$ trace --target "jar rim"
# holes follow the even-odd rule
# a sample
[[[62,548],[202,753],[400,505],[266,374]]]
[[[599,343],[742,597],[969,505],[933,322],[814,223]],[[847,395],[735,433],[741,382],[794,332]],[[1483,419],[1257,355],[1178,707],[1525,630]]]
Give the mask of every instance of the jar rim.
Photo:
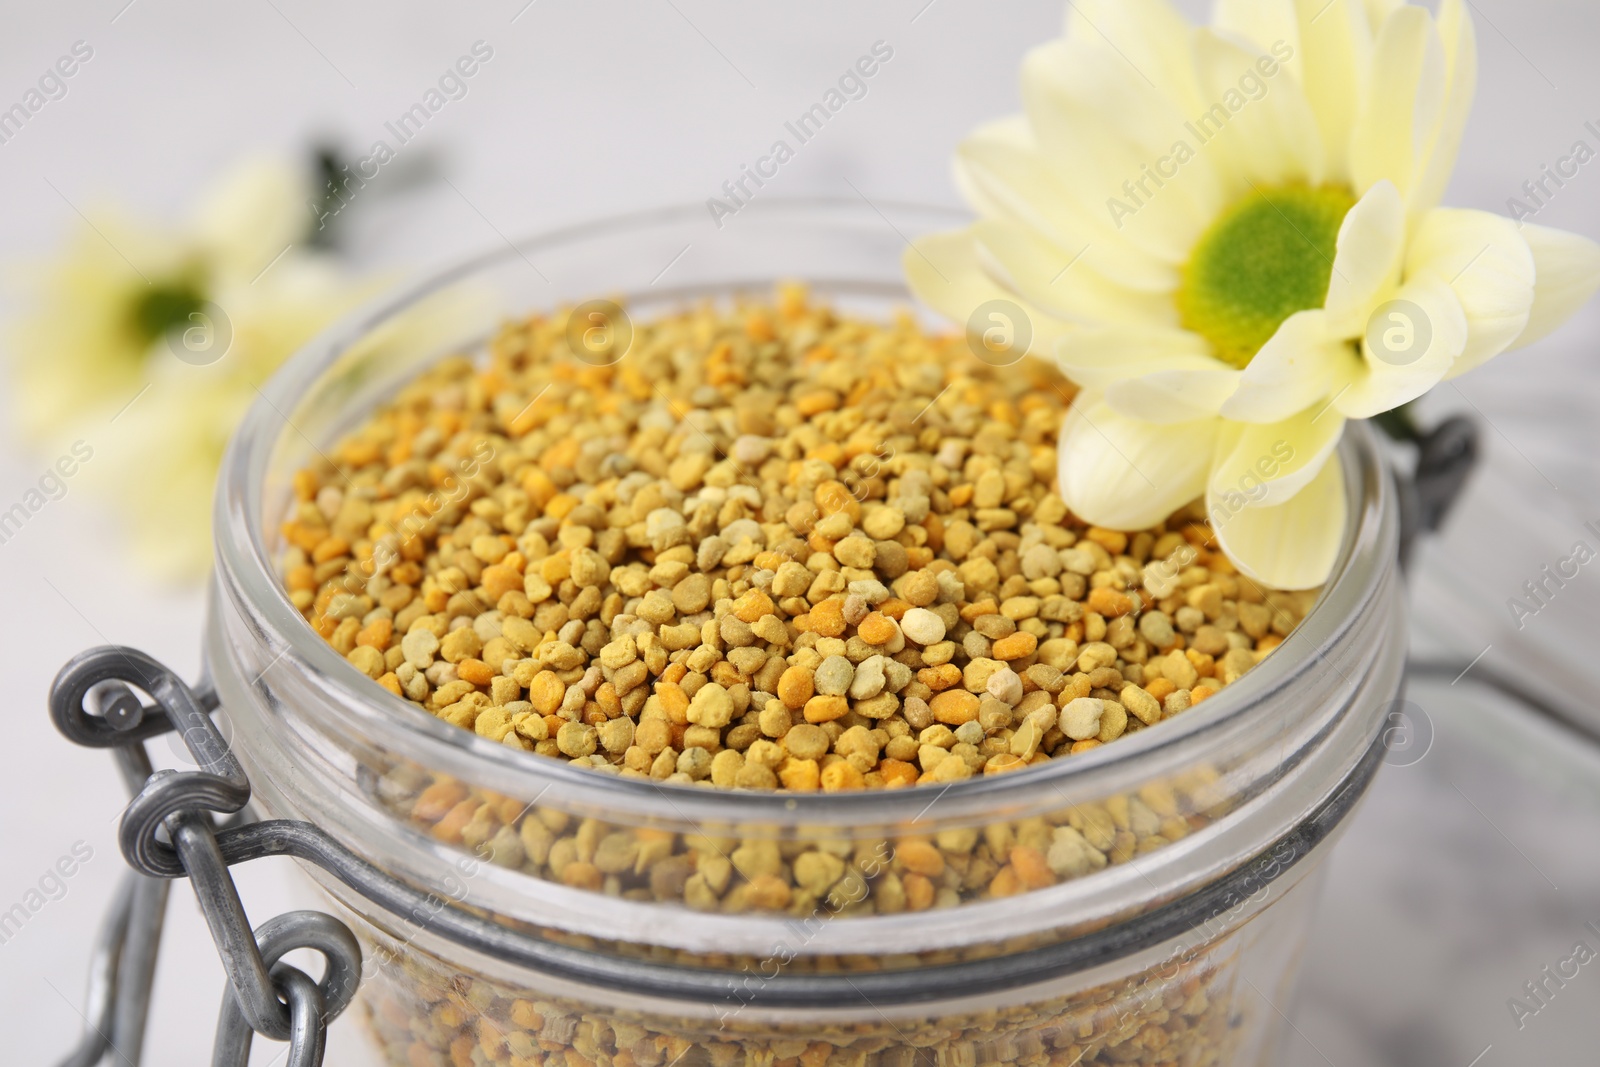
[[[1371,430],[1352,424],[1342,444],[1348,507],[1344,540],[1332,575],[1312,609],[1291,633],[1310,644],[1309,654],[1271,656],[1187,714],[1083,754],[1010,772],[952,782],[943,787],[804,794],[775,791],[720,790],[611,775],[490,742],[378,687],[309,626],[281,583],[265,525],[267,471],[277,441],[286,432],[298,432],[288,416],[357,340],[418,302],[476,273],[543,250],[638,227],[681,225],[701,216],[702,205],[654,209],[551,230],[472,257],[385,294],[314,338],[263,385],[227,449],[219,475],[213,515],[218,585],[252,632],[282,651],[278,659],[321,677],[344,725],[423,765],[517,795],[557,790],[564,799],[624,818],[658,818],[664,799],[678,819],[704,824],[847,824],[867,810],[878,824],[916,824],[938,803],[941,823],[992,816],[1044,790],[1090,789],[1134,766],[1144,775],[1160,765],[1181,766],[1228,726],[1271,714],[1270,699],[1325,659],[1353,618],[1378,593],[1394,555],[1397,529],[1389,484]],[[740,224],[841,224],[883,226],[878,207],[843,198],[775,198],[751,203],[740,211]],[[883,202],[881,206],[943,228],[969,221],[969,215],[946,208]]]

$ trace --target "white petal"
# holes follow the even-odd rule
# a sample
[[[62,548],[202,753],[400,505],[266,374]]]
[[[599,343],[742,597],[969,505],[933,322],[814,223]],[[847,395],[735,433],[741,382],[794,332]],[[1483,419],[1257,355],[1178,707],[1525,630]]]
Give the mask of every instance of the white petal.
[[[1411,201],[1413,211],[1427,210],[1440,204],[1454,168],[1475,94],[1478,70],[1475,29],[1460,0],[1441,0],[1436,25],[1443,47],[1445,66],[1445,101],[1432,137],[1420,145],[1422,165]]]
[[[1242,196],[1261,184],[1305,183],[1318,186],[1324,178],[1323,149],[1313,112],[1297,82],[1278,68],[1277,60],[1204,29],[1196,34],[1196,51],[1203,85],[1211,102],[1192,118],[1192,125],[1208,138],[1200,151],[1218,156],[1223,172],[1231,180],[1230,195]],[[1266,78],[1264,68],[1275,71],[1274,77]],[[1185,180],[1182,171],[1175,181]]]
[[[1409,279],[1430,275],[1451,284],[1469,324],[1466,347],[1449,370],[1450,378],[1466,372],[1505,350],[1525,330],[1534,297],[1535,261],[1526,241],[1511,220],[1485,212],[1455,209],[1434,209],[1421,218],[1407,253],[1406,274]]]
[[[1062,337],[1055,347],[1057,361],[1065,375],[1083,389],[1103,389],[1118,381],[1168,370],[1215,370],[1226,366],[1209,355],[1209,345],[1198,335],[1182,330],[1147,327],[1108,326],[1074,329]]]
[[[1193,29],[1183,15],[1166,0],[1076,0],[1068,6],[1067,34],[1087,40],[1108,42],[1138,71],[1172,97],[1186,113],[1200,106],[1201,96],[1191,44]]]
[[[1352,133],[1365,98],[1373,44],[1372,35],[1361,0],[1296,0],[1299,26],[1299,52],[1287,67],[1299,80],[1314,113],[1325,148],[1325,167],[1330,180],[1349,181],[1349,150]]]
[[[1295,54],[1300,50],[1300,30],[1293,0],[1217,0],[1213,7],[1212,25],[1253,43],[1261,53],[1270,52],[1275,45],[1285,46]]]
[[[1110,323],[1177,325],[1177,306],[1169,294],[1131,289],[1107,279],[1089,263],[1087,250],[1068,251],[1052,244],[1037,233],[1010,222],[983,219],[974,225],[973,232],[982,250],[992,257],[994,269],[1014,290],[1039,307],[1066,320],[1091,325]]]
[[[1356,189],[1363,192],[1385,178],[1395,183],[1409,205],[1413,205],[1421,167],[1420,154],[1434,134],[1445,103],[1446,65],[1443,49],[1426,8],[1408,4],[1396,8],[1381,27],[1372,64],[1368,93],[1352,134],[1351,167]]]
[[[253,278],[291,243],[302,238],[307,223],[306,202],[312,190],[296,169],[279,158],[256,158],[235,165],[204,198],[195,215],[196,236],[210,247],[211,255],[227,270]]]
[[[1022,70],[1022,97],[1036,136],[1066,191],[1085,211],[1097,210],[1133,243],[1174,266],[1184,263],[1194,243],[1227,202],[1212,159],[1199,151],[1177,172],[1177,177],[1157,187],[1147,172],[1169,156],[1183,134],[1186,116],[1171,97],[1163,94],[1109,46],[1074,37],[1045,44],[1029,53]]]
[[[1406,217],[1405,206],[1394,184],[1384,179],[1371,188],[1351,210],[1342,223],[1325,306],[1328,314],[1327,328],[1332,336],[1353,339],[1361,337],[1374,306],[1397,285],[1403,253],[1405,249]]]
[[[967,138],[958,149],[955,170],[957,183],[971,204],[985,216],[1008,219],[1037,232],[1061,248],[1083,251],[1083,260],[1107,278],[1144,291],[1172,292],[1179,282],[1176,266],[1149,254],[1116,230],[1103,203],[1085,208],[1069,195],[1037,144],[1026,117],[1016,116],[986,125]]]
[[[1416,399],[1443,379],[1468,342],[1468,323],[1460,302],[1446,281],[1429,275],[1408,282],[1396,293],[1395,302],[1379,308],[1362,347],[1362,364],[1350,386],[1334,400],[1340,412],[1351,418],[1368,418]],[[1371,341],[1375,338],[1388,344],[1382,351],[1374,351]]]
[[[1559,327],[1590,299],[1600,286],[1600,244],[1575,234],[1525,223],[1520,230],[1536,262],[1536,285],[1533,305],[1525,332],[1514,342],[1514,347],[1522,347],[1541,339]]]
[[[1253,505],[1268,506],[1282,503],[1294,495],[1314,478],[1338,443],[1345,420],[1338,412],[1323,404],[1272,424],[1227,424],[1208,483],[1208,494],[1214,498],[1230,494],[1241,496]]]
[[[1393,12],[1406,4],[1406,0],[1365,0],[1365,9],[1373,35],[1376,36]]]
[[[1203,493],[1218,425],[1214,418],[1175,426],[1157,426],[1118,415],[1093,393],[1079,395],[1064,420],[1058,447],[1060,473],[1059,492],[1070,509],[1086,522],[1115,529],[1136,530],[1155,525]]]
[[[1332,336],[1327,326],[1325,311],[1313,310],[1293,314],[1253,358],[1242,373],[1237,390],[1219,409],[1222,417],[1240,422],[1271,423],[1286,419],[1336,392],[1354,373],[1358,365],[1349,344]]]
[[[1017,295],[1005,289],[981,269],[974,240],[968,230],[922,237],[904,252],[902,263],[908,285],[919,299],[963,328],[984,303],[996,300],[1008,300],[1027,317],[1032,335],[1029,354],[1047,355],[1066,327],[1063,323],[1027,305]]]
[[[1107,403],[1115,410],[1126,416],[1164,425],[1176,424],[1217,415],[1224,402],[1236,391],[1241,372],[1230,368],[1217,367],[1213,369],[1180,369],[1160,371],[1135,378],[1127,378],[1110,385],[1106,392]]]
[[[1212,497],[1207,501],[1219,545],[1244,575],[1273,589],[1294,590],[1315,588],[1326,582],[1343,546],[1348,508],[1340,458],[1334,453],[1308,485],[1285,503],[1269,507],[1255,506],[1234,510]]]

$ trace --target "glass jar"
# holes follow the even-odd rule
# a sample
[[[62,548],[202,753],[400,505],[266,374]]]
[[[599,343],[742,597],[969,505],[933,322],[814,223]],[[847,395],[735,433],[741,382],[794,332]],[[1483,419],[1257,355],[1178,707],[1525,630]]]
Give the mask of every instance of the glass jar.
[[[277,564],[294,474],[430,361],[479,350],[501,320],[604,296],[637,316],[797,280],[848,313],[882,318],[909,305],[899,268],[907,236],[960,225],[961,217],[924,208],[813,201],[750,204],[718,229],[695,207],[555,232],[482,257],[403,292],[319,339],[274,377],[248,415],[224,463],[216,509],[217,567],[205,656],[263,815],[308,820],[377,868],[428,895],[429,905],[404,915],[316,868],[310,869],[366,941],[370,964],[364,1001],[373,1031],[393,1064],[723,1065],[1254,1064],[1271,1059],[1326,849],[1383,758],[1381,731],[1398,692],[1405,649],[1392,491],[1370,434],[1354,427],[1342,446],[1350,505],[1346,545],[1328,586],[1281,647],[1247,675],[1181,716],[1078,756],[947,786],[836,794],[728,792],[610,776],[498,745],[440,720],[375,685],[309,628],[284,591]]]

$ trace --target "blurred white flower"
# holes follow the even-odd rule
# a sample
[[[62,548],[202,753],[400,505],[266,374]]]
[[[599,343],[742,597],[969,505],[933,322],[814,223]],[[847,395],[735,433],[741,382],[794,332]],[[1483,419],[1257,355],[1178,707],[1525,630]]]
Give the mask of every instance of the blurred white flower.
[[[115,211],[95,211],[75,230],[60,258],[31,270],[23,317],[12,332],[13,405],[22,432],[43,447],[83,437],[96,448],[79,481],[104,491],[119,503],[127,536],[141,561],[166,577],[201,577],[210,565],[209,518],[213,480],[225,445],[256,390],[283,360],[368,292],[324,253],[306,251],[300,243],[308,229],[311,185],[281,160],[252,160],[235,168],[207,195],[185,225],[163,229],[134,221]]]

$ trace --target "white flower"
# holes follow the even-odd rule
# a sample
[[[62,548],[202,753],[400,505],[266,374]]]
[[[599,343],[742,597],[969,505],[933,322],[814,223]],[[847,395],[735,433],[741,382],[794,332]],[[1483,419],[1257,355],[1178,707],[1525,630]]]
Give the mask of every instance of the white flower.
[[[126,534],[140,559],[161,575],[189,577],[205,574],[210,562],[209,520],[212,486],[224,447],[259,386],[284,359],[365,293],[324,256],[300,250],[310,219],[308,186],[285,163],[263,160],[240,165],[223,179],[184,226],[170,229],[140,225],[109,211],[98,211],[74,233],[63,256],[42,268],[13,337],[14,406],[23,432],[49,448],[81,437],[96,451],[74,482],[99,488],[122,504]]]
[[[1476,37],[1461,0],[1441,0],[1438,17],[1398,0],[1219,0],[1211,27],[1192,27],[1164,0],[1075,0],[1065,36],[1030,53],[1022,72],[1025,114],[979,130],[960,148],[957,178],[982,219],[967,230],[924,240],[904,261],[912,286],[928,303],[960,320],[997,297],[1017,302],[1031,319],[1035,353],[1052,352],[1081,389],[1060,437],[1061,493],[1085,521],[1126,529],[1151,525],[1203,494],[1222,547],[1245,573],[1281,588],[1309,588],[1327,579],[1345,531],[1345,499],[1336,448],[1345,421],[1389,411],[1506,350],[1546,336],[1600,287],[1600,244],[1483,212],[1438,207],[1458,150],[1476,79]]]

